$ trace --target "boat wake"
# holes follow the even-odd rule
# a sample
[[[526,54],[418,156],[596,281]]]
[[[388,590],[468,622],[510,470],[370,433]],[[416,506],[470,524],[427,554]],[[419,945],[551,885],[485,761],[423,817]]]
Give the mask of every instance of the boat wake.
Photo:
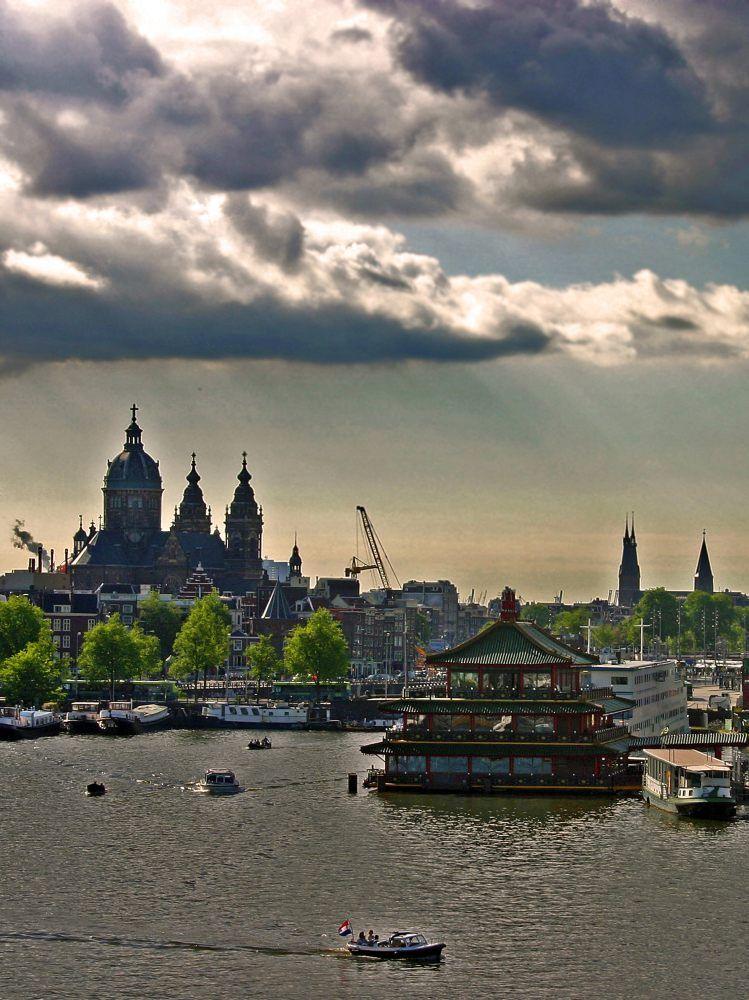
[[[341,948],[321,947],[303,947],[291,948],[245,944],[227,944],[219,945],[196,942],[168,940],[158,940],[124,937],[114,935],[80,934],[51,931],[7,931],[0,929],[0,945],[18,942],[39,942],[51,944],[65,943],[100,944],[106,946],[145,950],[226,953],[247,953],[271,956],[298,956],[343,955]]]

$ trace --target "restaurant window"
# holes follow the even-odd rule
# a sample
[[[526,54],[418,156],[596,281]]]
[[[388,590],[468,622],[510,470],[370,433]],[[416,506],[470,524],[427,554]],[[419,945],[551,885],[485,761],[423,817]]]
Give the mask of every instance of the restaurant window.
[[[505,692],[511,693],[517,690],[518,686],[518,675],[516,671],[512,671],[497,669],[487,669],[484,671],[483,688],[484,692],[496,693]]]
[[[465,732],[470,732],[470,716],[466,714],[458,715],[435,715],[433,721],[433,732],[437,734],[445,734]]]
[[[451,693],[454,695],[462,693],[477,693],[479,684],[478,679],[478,673],[475,671],[453,671],[451,673]]]
[[[432,771],[437,772],[455,774],[467,774],[468,760],[467,756],[432,756]]]
[[[547,775],[552,773],[552,762],[551,758],[536,757],[515,757],[513,760],[513,772],[517,775]]]
[[[477,715],[475,718],[475,731],[478,733],[500,732],[511,728],[512,715],[491,716]]]
[[[510,764],[509,758],[496,758],[472,757],[472,774],[479,776],[484,776],[505,775],[509,774]]]
[[[390,769],[401,774],[420,774],[426,772],[426,757],[418,755],[408,755],[406,756],[394,756],[390,762]]]
[[[554,730],[553,717],[546,715],[529,715],[517,717],[516,732],[523,734],[531,734],[547,736],[554,734]]]
[[[523,687],[524,691],[545,691],[551,689],[551,673],[548,671],[525,671],[523,675]]]

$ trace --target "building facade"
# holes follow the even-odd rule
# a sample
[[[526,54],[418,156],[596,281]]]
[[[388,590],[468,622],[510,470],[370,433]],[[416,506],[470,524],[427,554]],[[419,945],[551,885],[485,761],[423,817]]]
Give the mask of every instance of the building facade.
[[[678,672],[676,660],[642,660],[592,665],[586,670],[584,675],[594,687],[611,687],[616,696],[631,700],[635,703],[631,709],[617,717],[617,722],[626,725],[627,730],[635,737],[658,737],[666,730],[670,733],[689,732],[686,685]]]

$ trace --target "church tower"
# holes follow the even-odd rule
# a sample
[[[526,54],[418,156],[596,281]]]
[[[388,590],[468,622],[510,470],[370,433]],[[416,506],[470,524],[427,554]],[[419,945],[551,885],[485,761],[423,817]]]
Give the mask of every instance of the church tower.
[[[73,536],[73,547],[72,554],[73,558],[79,555],[84,549],[88,543],[89,537],[87,532],[83,527],[82,513],[79,517],[79,528]]]
[[[294,544],[289,562],[289,567],[290,573],[289,578],[289,582],[293,583],[302,579],[302,562],[297,543],[296,533]]]
[[[694,580],[694,591],[700,591],[711,594],[714,593],[714,580],[708,553],[706,543],[706,533],[703,529],[703,538]]]
[[[210,534],[211,528],[211,515],[206,505],[200,483],[201,478],[196,468],[196,455],[193,451],[190,472],[186,475],[187,484],[179,508],[175,510],[175,514],[173,527],[177,531]]]
[[[225,529],[227,552],[227,562],[230,568],[249,579],[261,579],[263,571],[262,562],[262,510],[258,509],[253,490],[250,484],[251,476],[247,469],[246,452],[243,452],[242,466],[237,478],[239,482],[230,505],[226,510]]]
[[[625,523],[625,533],[623,539],[623,545],[622,558],[619,570],[618,605],[622,607],[632,607],[639,599],[641,594],[640,585],[640,571],[637,554],[637,543],[635,534],[634,517],[633,513],[631,532],[630,532],[628,516]]]
[[[136,420],[137,407],[133,403],[131,424],[126,428],[126,441],[122,452],[109,463],[103,486],[104,500],[104,530],[122,531],[127,544],[138,546],[150,533],[161,531],[161,515],[162,481],[157,462],[146,453],[141,440],[142,432]]]

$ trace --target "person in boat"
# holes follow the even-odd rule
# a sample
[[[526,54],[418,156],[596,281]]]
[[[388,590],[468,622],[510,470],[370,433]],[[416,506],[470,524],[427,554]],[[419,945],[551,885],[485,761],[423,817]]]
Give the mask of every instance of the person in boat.
[[[367,944],[371,945],[375,945],[377,942],[377,936],[375,936],[372,929],[370,929],[367,938]]]
[[[364,931],[362,929],[359,933],[356,943],[360,945],[367,945],[367,939]]]

